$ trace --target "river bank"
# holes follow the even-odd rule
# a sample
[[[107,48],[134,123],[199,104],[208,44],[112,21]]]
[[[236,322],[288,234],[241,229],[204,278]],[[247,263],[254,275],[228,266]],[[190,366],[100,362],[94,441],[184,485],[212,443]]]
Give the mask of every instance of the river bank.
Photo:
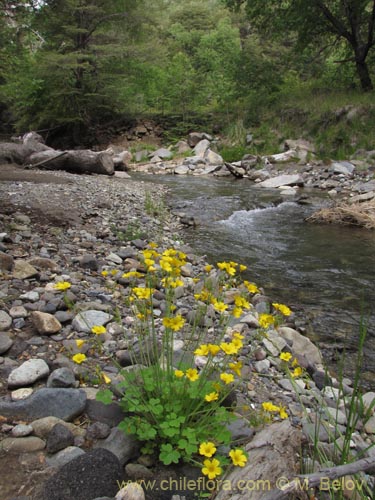
[[[179,298],[180,306],[187,318],[192,312],[192,279],[205,271],[206,261],[182,243],[183,233],[179,219],[166,211],[155,213],[160,195],[167,192],[165,188],[118,177],[76,176],[62,172],[50,174],[40,171],[22,173],[16,170],[0,183],[1,217],[1,254],[2,283],[0,288],[1,314],[0,376],[1,454],[2,470],[13,472],[2,476],[1,492],[6,500],[19,496],[52,500],[65,493],[61,466],[70,462],[68,481],[74,485],[75,464],[77,460],[93,466],[98,460],[97,476],[102,478],[101,490],[92,476],[79,477],[91,491],[70,493],[58,498],[94,499],[99,495],[115,496],[118,479],[138,477],[123,473],[123,466],[139,458],[133,442],[119,433],[117,426],[122,417],[116,404],[106,409],[94,401],[97,384],[87,383],[85,363],[75,364],[71,358],[78,351],[75,340],[85,340],[89,333],[77,316],[82,311],[94,311],[94,324],[106,324],[103,355],[95,358],[95,363],[108,378],[116,378],[119,369],[110,361],[113,354],[119,362],[126,359],[126,345],[122,329],[113,318],[114,310],[128,333],[132,331],[131,311],[120,295],[107,286],[129,286],[121,277],[123,273],[139,267],[139,250],[146,248],[149,241],[156,241],[162,249],[176,247],[188,256]],[[287,317],[284,327],[270,331],[267,338],[259,335],[259,316],[270,310],[270,300],[261,292],[252,296],[252,310],[238,319],[228,332],[240,330],[247,348],[243,355],[242,381],[237,391],[238,417],[236,435],[250,450],[253,437],[259,430],[250,416],[262,411],[262,403],[268,401],[286,408],[289,417],[283,438],[294,429],[309,435],[317,407],[328,406],[340,417],[340,428],[332,424],[332,411],[324,415],[325,430],[319,438],[333,448],[345,431],[345,401],[338,389],[338,382],[325,376],[320,353],[314,345],[296,329],[295,316]],[[279,355],[290,351],[309,378],[297,377],[299,396],[286,375]],[[373,442],[374,416],[353,435],[357,453],[363,452]],[[110,471],[103,471],[99,462],[105,457],[90,455],[91,450],[105,448],[116,455]],[[285,468],[277,473],[294,474],[298,471],[298,449],[292,449]],[[211,339],[221,317],[213,310],[206,326]],[[73,438],[58,433],[54,426],[62,420],[74,422],[68,426]],[[66,298],[52,286],[61,280],[72,283]],[[232,493],[231,498],[249,498],[248,491]],[[163,311],[163,296],[154,311],[157,318]],[[343,389],[348,396],[353,392],[348,380]],[[251,478],[251,468],[256,469],[251,459],[245,473]],[[270,439],[276,439],[272,425],[268,425]],[[102,279],[102,270],[110,273],[109,282]],[[172,498],[172,493],[156,496],[151,498]],[[155,474],[152,464],[143,473]],[[179,348],[183,350],[184,338],[182,331]],[[230,306],[234,293],[225,298]],[[52,435],[59,444],[51,447]],[[368,406],[372,399],[371,393],[366,400]]]

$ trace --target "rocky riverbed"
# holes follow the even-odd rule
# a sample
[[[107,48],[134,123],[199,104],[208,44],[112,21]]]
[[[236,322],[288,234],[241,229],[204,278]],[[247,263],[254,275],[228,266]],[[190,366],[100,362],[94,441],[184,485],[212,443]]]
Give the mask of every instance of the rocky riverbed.
[[[9,166],[0,171],[0,465],[0,495],[2,499],[54,500],[114,498],[123,480],[196,477],[196,470],[181,468],[161,468],[140,454],[138,443],[117,428],[124,415],[116,401],[108,407],[94,400],[101,380],[90,378],[93,367],[113,381],[120,375],[118,365],[129,365],[128,342],[142,342],[135,337],[132,312],[124,300],[129,284],[122,274],[140,267],[139,251],[147,247],[148,241],[156,241],[162,249],[176,247],[188,256],[182,274],[183,285],[179,287],[179,310],[189,323],[194,322],[194,276],[201,274],[206,264],[203,258],[194,254],[183,241],[183,231],[179,219],[166,212],[154,214],[152,208],[165,193],[164,188],[133,181],[119,174],[113,177],[73,175],[63,172],[25,171]],[[347,425],[346,409],[352,392],[351,381],[345,380],[340,391],[338,382],[325,374],[319,350],[296,328],[293,315],[287,318],[284,325],[269,331],[267,336],[259,334],[259,316],[270,311],[270,300],[261,291],[253,295],[251,310],[239,318],[227,331],[228,339],[235,330],[244,336],[241,382],[236,393],[237,417],[231,433],[249,452],[249,463],[241,472],[248,479],[256,479],[257,463],[262,463],[263,474],[274,482],[278,475],[293,475],[300,469],[300,441],[310,439],[320,421],[318,440],[332,463]],[[93,365],[73,363],[72,356],[78,352],[76,340],[87,340],[92,325],[106,325],[102,352],[93,354]],[[375,430],[375,415],[360,421],[352,437],[353,456],[371,456]],[[286,408],[289,418],[281,423],[278,416],[260,432],[262,425],[256,424],[254,416],[261,412],[264,400]],[[296,377],[294,387],[284,371],[281,352],[291,352],[302,368],[303,376]],[[292,435],[297,436],[284,461],[277,454],[267,465],[260,451],[269,454],[270,442],[274,451]],[[165,491],[146,492],[147,498],[169,500],[175,493],[193,499],[195,492],[175,487]],[[213,339],[220,320],[219,314],[213,310],[204,320],[208,341]],[[162,335],[161,315],[165,298],[161,292],[153,304],[157,328]],[[234,489],[230,493],[221,491],[218,498],[249,498],[249,491]],[[175,347],[176,354],[187,349],[186,330],[182,329]],[[64,292],[54,288],[57,282],[69,282],[72,286]],[[375,394],[369,393],[362,398],[368,408]],[[229,305],[233,299],[233,291],[224,298]],[[262,491],[252,492],[251,498],[261,498]],[[108,272],[110,277],[103,278],[102,271]],[[264,444],[256,442],[261,434]],[[371,485],[371,477],[364,478]]]

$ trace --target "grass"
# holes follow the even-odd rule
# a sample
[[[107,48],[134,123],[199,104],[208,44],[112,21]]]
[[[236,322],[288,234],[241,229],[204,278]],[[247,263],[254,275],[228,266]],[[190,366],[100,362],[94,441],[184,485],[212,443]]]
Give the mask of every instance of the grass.
[[[340,203],[332,207],[320,209],[320,210],[312,214],[307,220],[308,222],[327,223],[356,226],[368,229],[375,229],[375,199],[372,200],[367,202],[349,204],[351,203]]]

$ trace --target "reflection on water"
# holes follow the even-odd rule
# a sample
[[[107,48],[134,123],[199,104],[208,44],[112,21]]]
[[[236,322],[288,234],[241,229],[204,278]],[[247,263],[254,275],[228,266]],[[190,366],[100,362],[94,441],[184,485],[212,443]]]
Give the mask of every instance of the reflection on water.
[[[171,189],[170,203],[176,210],[195,217],[198,222],[197,228],[188,230],[186,240],[198,253],[203,254],[213,263],[224,259],[235,260],[248,266],[248,278],[260,284],[274,300],[284,301],[296,310],[302,310],[302,316],[310,319],[314,339],[324,343],[343,343],[350,351],[356,349],[361,311],[369,312],[369,338],[366,344],[367,353],[375,353],[375,233],[359,229],[306,223],[305,218],[326,202],[319,193],[303,191],[310,197],[311,205],[302,205],[288,201],[282,201],[276,190],[261,189],[246,181],[185,176],[150,176],[141,178],[146,181],[167,183]],[[375,359],[367,354],[365,367],[375,373]],[[355,357],[350,353],[349,361]]]

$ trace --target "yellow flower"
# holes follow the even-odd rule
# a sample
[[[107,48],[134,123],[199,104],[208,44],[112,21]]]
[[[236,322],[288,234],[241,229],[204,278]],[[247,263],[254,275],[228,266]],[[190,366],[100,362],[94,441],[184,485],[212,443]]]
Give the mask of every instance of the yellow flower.
[[[224,312],[228,307],[228,305],[221,301],[219,301],[215,299],[213,299],[212,303],[215,310],[216,310],[219,312]]]
[[[143,276],[143,274],[142,273],[135,271],[132,271],[122,274],[122,278],[126,279],[127,278],[133,278],[131,277],[138,278]]]
[[[237,350],[241,349],[243,346],[243,342],[238,338],[234,338],[231,343],[237,348]]]
[[[201,344],[194,352],[195,355],[206,356],[208,356],[209,352],[209,346],[205,344]]]
[[[220,475],[222,472],[222,467],[221,469],[219,460],[215,459],[210,460],[206,459],[203,463],[204,467],[202,469],[202,473],[207,476],[208,476],[209,479],[215,479],[215,477]]]
[[[82,347],[82,346],[85,342],[84,340],[78,339],[76,340],[75,341],[78,348]]]
[[[234,449],[229,452],[229,455],[232,460],[233,465],[241,467],[244,467],[247,461],[247,458],[242,449]]]
[[[279,412],[280,410],[280,408],[272,403],[270,402],[263,402],[262,405],[263,410],[270,412]]]
[[[234,375],[232,374],[226,373],[222,373],[221,375],[220,373],[220,378],[225,384],[229,384],[233,382],[234,380]]]
[[[292,312],[290,308],[283,304],[276,303],[272,303],[272,305],[275,309],[279,311],[285,316],[290,316]]]
[[[199,454],[209,458],[213,456],[217,450],[214,443],[212,442],[202,442],[200,445],[199,450]]]
[[[289,362],[292,357],[292,354],[289,352],[282,352],[281,354],[280,352],[279,358],[284,361]]]
[[[291,364],[293,366],[291,367],[295,367],[299,366],[298,361],[296,358],[294,358]]]
[[[213,268],[213,266],[208,264],[208,265],[205,266],[204,269],[207,273],[210,272]]]
[[[243,309],[239,307],[234,307],[232,311],[232,313],[233,317],[238,318],[242,315],[243,311]]]
[[[224,342],[220,344],[220,348],[222,349],[225,354],[229,355],[236,354],[238,351],[237,347],[232,343],[224,343]]]
[[[285,409],[286,408],[280,407],[279,410],[279,414],[281,419],[287,419],[288,417],[288,415]]]
[[[146,258],[145,257],[144,262],[147,267],[147,268],[152,267],[155,263],[156,262],[152,259]]]
[[[154,249],[158,248],[158,244],[154,242],[149,242],[148,246],[150,247],[148,248]]]
[[[244,271],[248,268],[247,267],[246,265],[242,265],[242,263],[239,267],[240,272]]]
[[[75,363],[80,364],[86,360],[87,359],[85,354],[80,353],[73,355],[72,359]]]
[[[295,378],[300,376],[304,373],[303,372],[302,368],[298,366],[298,367],[295,368],[291,374],[292,377]]]
[[[215,356],[220,350],[220,346],[213,344],[208,344],[208,348],[211,355]]]
[[[219,269],[225,271],[228,275],[233,276],[236,274],[236,270],[235,267],[237,264],[233,262],[218,262],[217,265]]]
[[[241,361],[234,363],[230,363],[228,364],[229,368],[233,371],[239,376],[241,376],[241,370],[243,365]]]
[[[57,282],[54,286],[55,289],[62,291],[64,291],[70,288],[71,287],[71,283],[66,281],[59,281],[61,282]]]
[[[232,337],[235,339],[243,339],[245,338],[244,335],[240,334],[242,333],[237,332],[233,332]]]
[[[97,335],[100,335],[106,333],[106,328],[103,326],[96,325],[91,328],[91,332]]]
[[[104,383],[109,384],[111,383],[111,378],[107,376],[103,371],[101,375],[104,382]]]
[[[120,271],[116,269],[112,269],[114,270],[111,270],[111,274],[114,276]]]
[[[181,378],[184,377],[184,372],[181,370],[176,370],[175,369],[174,374],[177,378]]]
[[[205,401],[210,402],[217,401],[219,396],[219,393],[214,391],[210,393],[205,396]]]
[[[237,296],[234,298],[235,306],[240,308],[249,309],[250,307],[250,305],[248,301],[242,297],[241,296]]]
[[[256,284],[252,283],[248,281],[244,281],[243,285],[247,288],[248,292],[252,294],[259,293],[259,289]]]
[[[166,328],[170,328],[174,331],[176,331],[180,330],[183,326],[185,322],[185,319],[180,315],[176,315],[175,317],[167,318],[163,318],[163,324]]]
[[[136,295],[138,299],[145,300],[151,299],[150,298],[154,290],[150,288],[134,287],[133,289],[132,287],[132,292]]]
[[[199,376],[198,371],[195,369],[189,368],[191,369],[186,370],[186,376],[189,380],[193,382],[197,380],[198,380]]]
[[[272,315],[268,314],[261,314],[259,317],[259,323],[262,328],[266,328],[265,329],[274,324],[275,320],[275,319]]]
[[[105,277],[109,274],[107,270],[103,270],[101,273],[102,276]]]

